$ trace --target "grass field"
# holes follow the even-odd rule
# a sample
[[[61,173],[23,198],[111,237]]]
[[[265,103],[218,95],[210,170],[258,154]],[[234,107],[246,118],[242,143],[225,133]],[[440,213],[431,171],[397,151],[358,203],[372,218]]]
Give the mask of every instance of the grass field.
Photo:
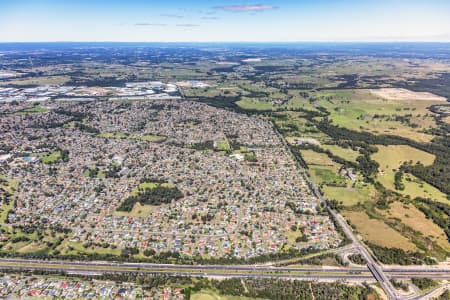
[[[390,227],[381,220],[375,219],[371,219],[365,212],[355,211],[346,211],[342,214],[344,214],[345,218],[350,221],[352,225],[354,225],[364,240],[365,240],[380,246],[392,248],[399,248],[404,250],[415,251],[417,250],[416,246],[405,237],[395,230]]]
[[[327,155],[323,153],[319,153],[312,150],[302,150],[300,151],[302,157],[308,165],[332,166],[334,163]]]
[[[69,255],[77,255],[79,251],[81,253],[103,254],[120,255],[120,249],[115,249],[99,247],[94,247],[84,248],[82,243],[80,242],[72,242],[65,240],[58,248],[61,252],[61,253]]]
[[[128,137],[128,135],[123,133],[118,133],[104,132],[106,133],[101,133],[97,136],[103,138],[111,138],[124,139]]]
[[[225,151],[230,151],[231,149],[231,147],[228,141],[229,140],[226,140],[222,141],[216,142],[216,147],[218,150]]]
[[[343,148],[337,145],[331,145],[323,144],[319,146],[324,149],[329,150],[332,154],[340,157],[348,161],[356,162],[357,157],[361,155],[358,151],[355,151],[350,148]]]
[[[272,110],[273,106],[271,102],[262,101],[257,99],[242,97],[241,100],[237,101],[236,103],[240,108],[248,110],[258,110],[262,111],[267,110]]]
[[[324,186],[322,189],[327,199],[336,200],[343,203],[344,206],[351,206],[370,201],[372,201],[376,198],[376,194],[377,194],[376,190],[373,186],[369,184],[365,185],[361,184],[357,184],[355,188],[345,187]]]
[[[392,145],[386,146],[380,145],[376,145],[378,149],[378,152],[373,154],[371,157],[379,163],[382,170],[391,169],[396,169],[404,162],[412,161],[413,163],[420,162],[425,165],[430,165],[435,161],[435,156],[426,152],[422,151],[406,145]]]
[[[136,139],[134,140],[139,140],[151,142],[161,142],[165,140],[166,138],[166,137],[154,135],[131,135],[127,138]]]
[[[22,110],[15,113],[15,114],[19,115],[23,115],[35,113],[42,113],[49,112],[49,109],[48,109],[44,107],[38,106],[34,106],[34,107]]]
[[[310,123],[305,117],[304,113],[300,112],[285,112],[281,113],[277,112],[278,113],[273,113],[273,120],[283,131],[288,131],[282,133],[286,138],[288,142],[292,143],[294,137],[309,138],[314,138],[320,141],[325,140],[330,138],[321,131],[316,128],[315,125]]]
[[[404,145],[393,145],[387,146],[377,145],[379,151],[373,154],[372,158],[380,164],[378,177],[379,182],[389,189],[395,190],[394,181],[395,171],[400,167],[402,163],[411,161],[414,164],[419,161],[425,165],[431,165],[435,158],[435,156],[426,152]],[[405,195],[409,195],[411,198],[420,197],[428,198],[445,203],[449,203],[450,202],[447,198],[446,195],[427,183],[410,174],[405,174],[402,181],[405,186],[404,191],[396,191]]]
[[[142,205],[141,203],[137,202],[133,205],[133,209],[129,212],[121,211],[114,210],[113,214],[116,216],[120,216],[141,217],[148,217],[154,209],[158,207],[159,206],[147,205]],[[173,185],[168,183],[163,183],[145,182],[140,184],[139,184],[138,188],[136,188],[131,192],[131,196],[135,196],[139,194],[140,191],[147,189],[152,189],[158,186],[169,187],[174,187]]]
[[[423,236],[428,237],[435,242],[440,246],[447,251],[450,251],[450,244],[444,231],[430,219],[426,218],[426,216],[418,209],[414,205],[401,203],[402,202],[395,202],[390,205],[390,209],[386,211],[380,211],[380,213],[387,217],[399,219],[402,223],[423,234]]]
[[[61,152],[59,151],[55,151],[47,155],[42,157],[42,162],[46,164],[48,164],[56,162],[61,159]]]
[[[41,77],[26,78],[14,79],[7,81],[2,81],[0,82],[0,86],[9,85],[9,84],[18,85],[25,85],[23,86],[32,85],[62,85],[70,80],[70,76],[39,76]]]
[[[34,153],[30,156],[34,156],[39,157],[41,158],[41,162],[45,164],[49,164],[54,163],[60,160],[61,158],[61,152],[59,151],[54,151],[50,153],[46,152],[38,153]]]
[[[4,224],[6,220],[8,215],[8,211],[12,208],[13,203],[13,199],[15,191],[19,182],[17,179],[9,179],[5,177],[2,175],[0,175],[0,179],[2,179],[2,182],[0,182],[0,188],[12,195],[12,198],[8,204],[2,204],[0,212],[0,224]]]
[[[333,183],[340,184],[345,184],[347,180],[347,179],[337,174],[337,171],[338,167],[332,166],[323,166],[311,165],[308,170],[312,180],[317,184],[329,184]]]
[[[118,211],[114,211],[114,215],[117,216],[121,216],[140,217],[148,217],[151,213],[158,206],[146,205],[141,205],[138,201],[134,206],[132,210],[129,212]]]
[[[421,131],[430,127],[437,126],[433,119],[433,114],[428,109],[429,105],[443,103],[439,101],[425,101],[419,100],[403,101],[387,100],[372,94],[367,90],[350,90],[348,91],[323,91],[313,94],[318,104],[327,109],[330,113],[329,118],[337,125],[358,131],[366,131],[378,134],[392,134],[406,137],[417,141],[428,142],[434,137],[432,135],[423,133]],[[414,128],[407,123],[394,119],[397,117],[404,117],[410,114],[410,122],[418,127]]]

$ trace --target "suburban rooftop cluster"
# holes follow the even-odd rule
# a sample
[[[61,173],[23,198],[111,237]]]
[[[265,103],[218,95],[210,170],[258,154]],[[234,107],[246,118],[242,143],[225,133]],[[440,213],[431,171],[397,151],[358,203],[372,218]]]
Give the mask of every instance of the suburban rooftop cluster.
[[[10,150],[4,153],[2,172],[10,178],[20,178],[15,205],[8,214],[9,225],[42,227],[49,226],[71,229],[70,239],[61,244],[59,251],[72,251],[79,243],[87,247],[152,249],[156,252],[176,252],[187,256],[248,258],[289,249],[325,249],[339,245],[340,239],[328,215],[318,214],[319,201],[313,194],[298,170],[293,159],[270,123],[258,117],[244,115],[195,102],[173,100],[144,102],[102,101],[83,103],[54,102],[33,113],[29,103],[2,105],[5,114],[0,121],[2,147]],[[159,205],[136,205],[130,213],[115,211],[127,197],[161,182],[181,190],[183,198]]]
[[[146,288],[130,283],[122,284],[118,284],[114,282],[92,281],[86,281],[66,278],[12,275],[5,275],[0,278],[0,297],[10,299],[149,299],[147,300],[156,299],[179,300],[184,299],[183,288],[161,287]]]

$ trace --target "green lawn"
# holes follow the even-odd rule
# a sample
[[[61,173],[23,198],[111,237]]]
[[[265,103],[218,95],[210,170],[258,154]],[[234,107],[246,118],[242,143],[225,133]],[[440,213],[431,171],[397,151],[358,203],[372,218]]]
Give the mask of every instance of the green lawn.
[[[419,197],[430,198],[436,201],[446,203],[450,203],[445,194],[434,187],[410,174],[405,174],[402,182],[406,188],[403,191],[395,190],[394,179],[396,170],[400,167],[403,162],[411,162],[414,164],[419,161],[425,165],[430,165],[434,162],[435,156],[426,152],[414,148],[406,145],[391,145],[389,146],[377,145],[378,151],[377,153],[372,154],[372,158],[380,164],[379,168],[380,172],[376,179],[388,189],[396,191],[404,195],[410,196],[412,198]]]
[[[355,188],[342,187],[324,186],[322,189],[327,199],[333,200],[342,201],[344,206],[351,206],[355,205],[359,203],[363,203],[368,201],[372,201],[376,195],[376,191],[374,187],[368,184],[365,186],[361,184],[357,184]]]
[[[101,133],[97,136],[103,138],[109,138],[124,139],[128,137],[128,135],[123,133],[118,133],[104,132],[106,133]]]
[[[430,115],[430,111],[426,108],[434,102],[422,101],[418,100],[405,102],[382,99],[372,94],[367,90],[353,90],[351,91],[338,91],[316,92],[313,95],[319,105],[327,109],[330,114],[329,117],[335,125],[358,131],[367,131],[376,134],[391,134],[405,137],[422,142],[429,142],[434,136],[420,132],[436,123],[424,115]],[[404,116],[407,114],[412,114],[411,122],[419,126],[414,128],[405,123],[395,120],[395,116]]]
[[[216,148],[219,150],[226,151],[230,151],[231,149],[231,147],[228,141],[226,140],[222,141],[220,141],[216,143]]]
[[[341,176],[336,173],[336,169],[332,166],[320,166],[313,165],[309,166],[309,172],[312,179],[316,184],[331,184],[329,183],[345,184],[347,180],[346,179],[346,178]]]
[[[335,163],[326,155],[328,154],[316,152],[313,150],[300,150],[300,153],[302,157],[308,165],[332,166]]]
[[[0,179],[5,180],[6,180],[6,183],[0,183],[0,187],[12,195],[9,203],[7,204],[3,204],[1,208],[0,215],[0,224],[4,224],[7,218],[8,212],[12,207],[14,198],[14,194],[19,181],[16,179],[10,179],[3,177],[5,176],[0,175]]]
[[[166,138],[166,137],[154,135],[141,135],[143,136],[137,135],[133,135],[129,136],[129,138],[137,140],[139,140],[151,142],[161,142],[165,140]]]
[[[355,151],[350,148],[343,148],[337,145],[330,145],[322,144],[321,147],[322,148],[329,150],[332,154],[342,158],[348,161],[356,162],[357,157],[361,155],[358,151]]]
[[[61,152],[59,151],[55,151],[45,156],[42,157],[42,162],[46,164],[50,164],[56,162],[61,159]]]
[[[57,249],[61,251],[62,254],[69,255],[77,255],[79,251],[81,253],[102,254],[109,254],[119,256],[121,251],[120,249],[115,249],[99,247],[88,248],[84,248],[82,243],[80,242],[71,242],[65,239]]]
[[[34,153],[31,155],[29,156],[39,157],[41,158],[41,162],[45,164],[49,164],[54,163],[60,160],[61,158],[61,153],[58,149],[58,151],[54,151],[50,153],[46,152],[38,153]]]
[[[34,107],[22,110],[15,113],[15,114],[20,115],[24,115],[34,113],[42,113],[49,112],[49,109],[48,109],[44,107],[38,106],[34,106]]]
[[[237,101],[236,104],[243,109],[250,110],[262,110],[260,111],[268,110],[272,110],[273,106],[271,102],[262,101],[257,99],[242,97],[241,100]]]

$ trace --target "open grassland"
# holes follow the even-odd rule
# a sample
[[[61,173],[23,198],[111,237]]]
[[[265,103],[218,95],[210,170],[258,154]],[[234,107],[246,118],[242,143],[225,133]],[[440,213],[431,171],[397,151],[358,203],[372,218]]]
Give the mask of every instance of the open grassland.
[[[283,107],[289,110],[302,109],[312,111],[317,111],[317,108],[314,107],[308,99],[303,98],[300,94],[301,90],[294,90],[290,89],[287,94],[292,97],[286,104],[281,107]]]
[[[70,76],[43,76],[39,77],[22,78],[5,81],[0,81],[0,86],[11,85],[25,86],[32,85],[62,85],[69,81],[70,80]]]
[[[357,157],[361,155],[358,151],[355,151],[350,148],[344,148],[337,145],[332,145],[322,144],[321,147],[322,148],[330,151],[332,154],[342,158],[348,161],[356,162]]]
[[[134,206],[132,210],[130,212],[118,211],[114,211],[114,215],[117,216],[143,217],[147,217],[152,214],[151,213],[153,210],[157,208],[157,206],[149,205],[143,205],[138,202],[134,205]]]
[[[347,180],[346,178],[341,176],[337,174],[338,168],[338,166],[323,166],[311,165],[308,170],[311,177],[313,181],[317,184],[345,184]]]
[[[99,254],[103,254],[120,255],[120,249],[113,249],[106,247],[97,247],[93,246],[87,247],[85,248],[81,242],[71,242],[66,240],[62,242],[62,243],[58,248],[58,250],[60,250],[62,254],[73,255],[77,255],[78,253]]]
[[[144,183],[140,183],[137,189],[134,189],[131,193],[132,196],[138,195],[140,191],[147,190],[147,189],[150,190],[159,187],[164,187],[171,188],[175,186],[173,185],[168,183],[164,183],[146,182],[142,182]]]
[[[353,206],[359,203],[364,203],[370,201],[374,201],[376,198],[377,192],[373,185],[367,184],[356,184],[356,187],[342,187],[326,186],[322,187],[322,191],[323,191],[327,199],[332,200],[336,200],[340,202],[345,206]]]
[[[330,166],[334,166],[334,163],[327,155],[323,153],[319,153],[312,150],[301,150],[301,155],[302,157],[308,165]]]
[[[415,245],[397,231],[390,227],[381,220],[370,218],[365,212],[355,211],[345,211],[344,215],[357,230],[364,240],[380,246],[392,248],[399,248],[408,251],[416,251],[417,249]]]
[[[273,104],[270,102],[259,100],[255,98],[242,97],[241,100],[237,101],[236,103],[240,108],[248,110],[256,110],[260,111],[271,110],[273,109]]]
[[[231,147],[228,141],[229,140],[223,140],[225,141],[220,141],[216,142],[216,147],[218,150],[225,151],[230,151],[231,149]]]
[[[389,100],[408,101],[418,100],[427,101],[446,101],[445,97],[438,96],[428,92],[416,92],[401,88],[382,88],[380,89],[371,89],[370,92],[375,95],[382,98]]]
[[[293,140],[295,137],[302,138],[312,138],[316,139],[320,141],[329,139],[329,136],[324,133],[316,128],[316,126],[307,120],[303,112],[298,112],[288,111],[286,112],[277,112],[272,114],[273,118],[272,119],[275,123],[278,126],[289,143],[294,144]]]
[[[388,169],[397,169],[403,162],[407,162],[412,161],[412,163],[420,162],[426,166],[431,164],[435,161],[435,156],[426,152],[422,151],[406,145],[388,145],[390,146],[377,145],[378,151],[372,155],[372,159],[376,160],[380,164],[380,168],[383,172]]]
[[[59,151],[54,151],[50,153],[46,152],[38,153],[34,153],[30,156],[40,157],[42,162],[43,163],[47,164],[51,164],[59,161],[60,159],[61,161],[61,151],[57,150]]]
[[[384,210],[379,212],[385,216],[385,217],[397,219],[401,221],[404,224],[419,232],[424,236],[429,238],[435,242],[440,246],[447,251],[450,251],[450,244],[444,231],[430,219],[428,218],[418,209],[415,206],[408,203],[395,202],[390,205],[390,210]]]
[[[44,107],[38,106],[34,106],[34,107],[22,110],[15,113],[15,114],[20,115],[25,115],[35,113],[44,113],[49,111],[50,110]]]
[[[439,101],[432,101],[412,100],[408,101],[388,100],[378,97],[372,94],[367,90],[351,90],[347,91],[324,91],[318,92],[313,95],[319,105],[327,109],[330,114],[329,118],[337,125],[350,129],[360,131],[367,131],[376,134],[387,134],[398,135],[422,142],[429,142],[434,136],[421,132],[425,129],[436,126],[433,116],[434,114],[428,110],[429,105],[443,103]]]
[[[450,201],[445,194],[433,186],[414,176],[415,175],[407,174],[404,177],[403,182],[405,187],[404,191],[399,191],[405,195],[409,195],[412,198],[419,197],[432,199],[432,200],[448,204],[450,204]],[[390,179],[389,182],[393,182]],[[392,179],[393,181],[393,176]]]
[[[414,164],[419,161],[426,166],[431,164],[435,161],[435,156],[426,152],[414,148],[406,145],[391,145],[389,146],[377,145],[378,152],[373,154],[372,158],[380,164],[379,170],[380,171],[377,177],[378,181],[390,190],[395,190],[395,171],[405,162],[411,162]],[[419,197],[428,198],[445,203],[449,203],[450,202],[444,193],[440,192],[439,190],[411,174],[404,174],[402,182],[406,189],[397,192],[410,196],[412,198]]]
[[[13,206],[13,198],[16,190],[19,183],[19,179],[11,179],[7,178],[0,174],[0,191],[2,190],[11,195],[9,198],[9,203],[2,203],[0,211],[0,224],[2,224],[6,223],[6,218],[7,220],[9,210],[14,207]]]

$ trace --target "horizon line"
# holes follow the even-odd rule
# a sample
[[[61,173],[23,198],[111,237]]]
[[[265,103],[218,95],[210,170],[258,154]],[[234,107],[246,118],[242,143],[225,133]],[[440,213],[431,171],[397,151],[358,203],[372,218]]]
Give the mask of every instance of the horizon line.
[[[22,44],[29,43],[29,44],[38,43],[200,43],[218,43],[216,44],[225,43],[251,43],[258,44],[265,43],[280,44],[284,43],[288,44],[303,43],[343,43],[341,44],[350,43],[450,43],[450,40],[435,40],[437,41],[429,40],[310,40],[288,41],[247,41],[243,40],[221,41],[116,41],[102,40],[96,41],[78,40],[53,40],[51,41],[0,41],[0,44],[9,44],[18,43]]]

